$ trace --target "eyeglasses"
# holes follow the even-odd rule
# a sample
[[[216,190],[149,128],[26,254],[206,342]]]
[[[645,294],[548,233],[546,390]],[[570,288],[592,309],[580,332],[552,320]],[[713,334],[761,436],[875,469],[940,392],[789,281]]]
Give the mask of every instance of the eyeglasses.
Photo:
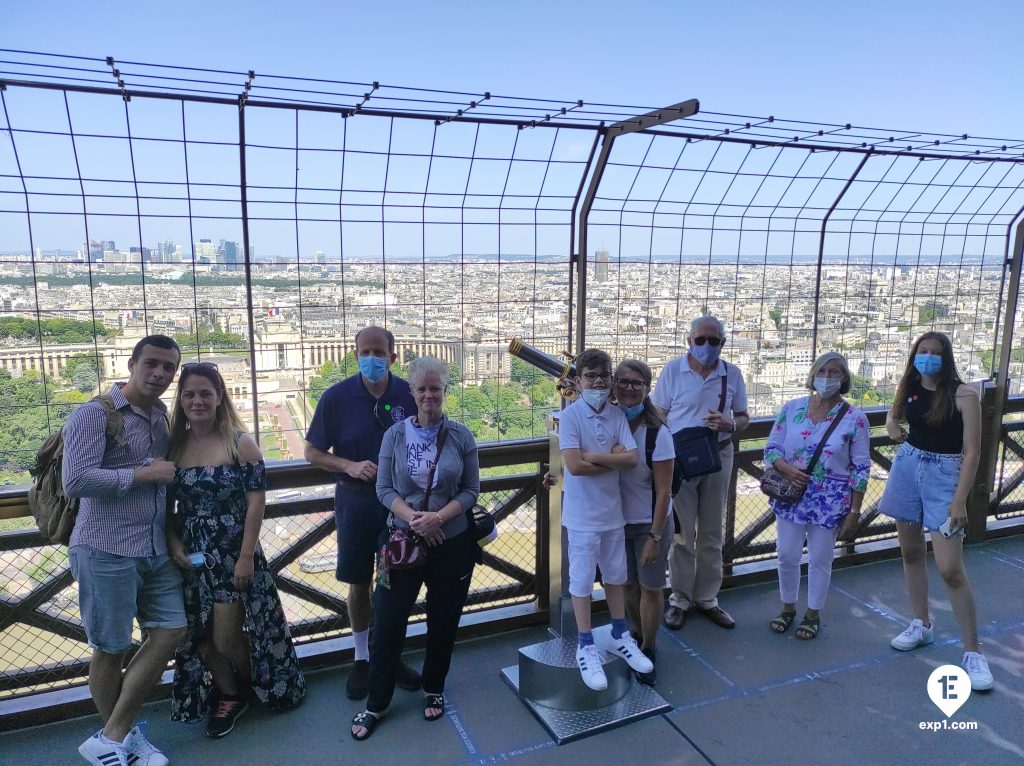
[[[647,385],[644,380],[627,379],[619,378],[615,380],[615,385],[621,390],[627,390],[640,391]]]
[[[712,347],[717,347],[723,342],[719,337],[711,336],[710,337],[704,336],[697,336],[692,339],[694,344],[698,346],[702,346],[706,343]]]
[[[181,367],[181,372],[183,376],[197,370],[209,370],[218,371],[219,369],[216,363],[208,362],[190,362],[192,363],[187,363]]]
[[[599,380],[607,382],[611,379],[611,372],[605,372],[597,373],[593,372],[583,373],[582,377],[589,382],[594,382]]]

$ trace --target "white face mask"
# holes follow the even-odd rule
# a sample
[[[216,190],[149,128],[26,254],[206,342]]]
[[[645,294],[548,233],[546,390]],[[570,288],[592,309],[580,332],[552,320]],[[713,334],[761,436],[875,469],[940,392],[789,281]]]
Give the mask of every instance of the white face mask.
[[[823,397],[829,397],[837,393],[840,389],[842,385],[842,380],[834,378],[822,377],[815,377],[813,381],[814,389]]]
[[[594,389],[585,389],[581,391],[581,397],[590,407],[596,411],[600,411],[608,400],[609,394],[608,390]]]

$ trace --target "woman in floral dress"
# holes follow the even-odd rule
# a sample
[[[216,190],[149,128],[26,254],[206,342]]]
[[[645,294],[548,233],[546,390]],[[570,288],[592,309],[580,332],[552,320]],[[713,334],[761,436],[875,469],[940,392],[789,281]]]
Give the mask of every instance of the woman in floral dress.
[[[224,737],[248,708],[247,693],[250,688],[260,701],[276,708],[292,708],[303,701],[306,689],[277,590],[258,541],[265,509],[266,474],[262,454],[253,439],[246,434],[216,365],[207,362],[182,366],[171,419],[171,443],[169,457],[177,466],[173,494],[178,512],[169,517],[168,546],[175,562],[188,572],[185,597],[189,631],[187,641],[176,651],[171,718],[190,723],[208,717],[207,736]]]
[[[786,402],[776,420],[765,449],[764,467],[771,465],[794,483],[807,487],[803,495],[795,504],[772,499],[771,506],[777,518],[777,560],[782,611],[769,622],[773,632],[784,633],[795,618],[800,579],[800,560],[805,541],[808,549],[808,597],[806,614],[796,630],[796,637],[805,640],[815,639],[820,627],[820,611],[824,606],[830,581],[836,539],[848,539],[855,533],[870,471],[869,430],[867,419],[857,408],[849,407],[830,436],[811,474],[805,472],[820,442],[845,404],[842,395],[850,390],[851,377],[846,360],[841,354],[830,352],[822,355],[814,362],[806,382],[811,395]]]

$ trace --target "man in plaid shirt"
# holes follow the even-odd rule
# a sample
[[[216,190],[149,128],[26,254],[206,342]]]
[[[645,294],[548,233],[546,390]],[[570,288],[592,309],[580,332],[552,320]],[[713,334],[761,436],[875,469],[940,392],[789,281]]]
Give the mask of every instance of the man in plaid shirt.
[[[124,416],[123,434],[108,442],[106,435],[107,413],[100,402],[88,402],[75,411],[64,426],[63,487],[68,496],[80,498],[80,507],[69,549],[70,568],[78,585],[81,617],[92,652],[88,686],[105,726],[78,748],[81,755],[94,766],[166,766],[168,759],[146,740],[134,720],[148,692],[155,686],[178,645],[184,640],[186,623],[181,575],[168,554],[165,533],[168,485],[174,480],[175,466],[166,459],[169,441],[166,407],[159,399],[175,379],[181,352],[173,338],[154,334],[138,342],[128,363],[130,375],[127,384],[115,384],[109,391],[115,408]],[[125,670],[123,657],[132,644],[133,619],[138,621],[146,639]]]

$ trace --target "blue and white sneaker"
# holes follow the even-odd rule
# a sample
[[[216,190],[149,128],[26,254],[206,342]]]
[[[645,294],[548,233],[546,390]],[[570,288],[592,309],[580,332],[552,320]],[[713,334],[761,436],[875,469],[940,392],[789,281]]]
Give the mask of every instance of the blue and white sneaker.
[[[101,739],[102,730],[92,736],[80,745],[78,750],[85,760],[94,766],[129,766],[127,752],[123,744],[114,742],[110,744],[104,743]]]
[[[129,732],[124,742],[127,758],[128,766],[167,766],[169,762],[167,757],[157,748],[147,740],[139,726],[135,726]]]
[[[611,637],[605,650],[624,659],[633,670],[639,673],[648,673],[652,671],[654,666],[650,659],[643,653],[630,633],[627,631],[618,639]]]
[[[595,645],[591,644],[578,647],[576,653],[576,661],[581,673],[582,680],[592,690],[599,691],[607,688],[607,678],[604,672],[599,652]]]

